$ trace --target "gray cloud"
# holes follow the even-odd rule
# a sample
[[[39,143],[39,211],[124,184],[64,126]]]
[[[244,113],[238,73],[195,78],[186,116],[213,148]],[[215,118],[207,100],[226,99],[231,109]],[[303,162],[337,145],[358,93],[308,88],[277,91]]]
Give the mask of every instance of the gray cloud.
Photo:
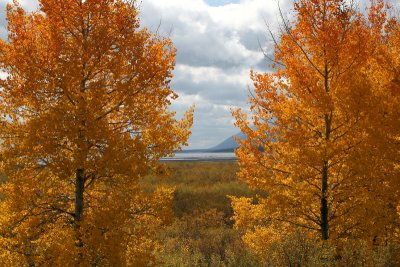
[[[243,100],[245,91],[247,86],[250,82],[248,78],[248,74],[247,70],[242,73],[235,71],[230,71],[212,68],[197,68],[192,66],[182,65],[178,65],[175,70],[175,78],[172,83],[172,87],[177,90],[182,92],[187,95],[199,95],[203,99],[212,103],[227,105],[233,105]]]
[[[163,35],[169,35],[177,49],[177,64],[174,72],[175,76],[171,85],[181,96],[171,107],[179,116],[192,104],[196,104],[195,119],[191,137],[189,143],[191,148],[211,147],[239,131],[233,125],[234,120],[229,109],[240,106],[246,106],[247,100],[247,88],[251,83],[249,76],[250,69],[261,71],[266,71],[266,62],[260,50],[259,41],[263,45],[266,35],[265,19],[273,17],[277,6],[275,0],[193,0],[189,1],[181,0],[144,0],[141,9],[141,15],[142,25]],[[5,39],[5,12],[0,12],[0,37]],[[31,11],[37,7],[37,1],[25,0],[20,2]],[[5,10],[4,0],[0,0],[0,9]]]
[[[185,96],[172,107],[177,110],[179,115],[192,103],[196,104],[196,110],[192,136],[189,143],[194,148],[212,146],[239,131],[233,125],[234,120],[229,110],[231,107],[246,106],[247,100],[247,88],[252,84],[249,78],[250,69],[261,71],[266,71],[266,61],[259,46],[265,42],[266,29],[265,24],[266,17],[273,17],[276,1],[260,0],[243,0],[234,5],[231,4],[214,8],[199,0],[188,1],[172,0],[166,4],[161,0],[148,0],[143,3],[141,16],[143,24],[154,30],[158,29],[160,33],[170,34],[178,53],[174,79],[171,85],[178,93]]]
[[[234,120],[231,115],[230,111],[230,107],[226,105],[220,105],[212,103],[203,100],[197,102],[196,107],[195,114],[195,118],[194,124],[192,128],[192,134],[191,139],[196,142],[191,147],[206,148],[211,147],[231,136],[237,133],[239,131],[233,127],[232,127]],[[186,108],[183,104],[179,106],[173,106],[177,111],[182,111]]]
[[[237,84],[226,82],[216,83],[218,82],[210,82],[192,83],[189,81],[179,81],[173,83],[172,87],[178,91],[181,91],[187,93],[192,93],[201,96],[202,100],[210,102],[214,104],[221,105],[233,105],[235,106],[246,103],[246,86],[238,86]]]
[[[149,25],[150,29],[157,29],[161,23],[161,32],[167,33],[171,32],[174,43],[178,50],[177,59],[178,63],[186,64],[193,66],[208,67],[212,66],[224,69],[235,68],[241,68],[246,65],[257,64],[256,60],[259,49],[258,40],[264,35],[264,31],[257,31],[253,29],[237,29],[228,27],[214,20],[206,10],[184,10],[184,6],[175,8],[171,7],[161,10],[157,5],[160,1],[144,1],[141,17],[144,24]],[[261,15],[257,14],[260,20],[262,22]]]
[[[6,15],[6,4],[8,3],[1,2],[0,5],[0,38],[2,39],[6,39],[7,37],[7,32]]]

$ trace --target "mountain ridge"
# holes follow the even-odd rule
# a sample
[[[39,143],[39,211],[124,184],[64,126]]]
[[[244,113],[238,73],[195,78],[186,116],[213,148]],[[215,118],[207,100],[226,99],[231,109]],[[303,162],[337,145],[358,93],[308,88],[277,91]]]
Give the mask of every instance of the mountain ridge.
[[[235,135],[229,137],[220,143],[212,147],[203,149],[189,149],[178,152],[181,153],[219,153],[234,152],[235,149],[239,147],[238,143],[234,140],[235,137],[241,140],[243,140],[247,137],[244,133],[240,132]]]

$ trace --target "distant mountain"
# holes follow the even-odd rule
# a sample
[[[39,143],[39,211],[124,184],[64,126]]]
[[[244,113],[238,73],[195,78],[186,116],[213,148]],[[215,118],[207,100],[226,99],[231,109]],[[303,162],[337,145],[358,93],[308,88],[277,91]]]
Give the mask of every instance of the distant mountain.
[[[207,153],[230,152],[234,152],[235,149],[239,147],[239,146],[232,136],[228,138],[219,144],[213,147],[205,149],[190,149],[176,152],[179,153]],[[235,136],[241,140],[244,140],[247,136],[243,133],[241,132],[233,136]]]
[[[238,139],[242,140],[246,139],[246,135],[244,133],[240,132],[233,137],[233,136],[228,138],[219,144],[211,148],[207,149],[210,152],[232,152],[237,148],[239,147],[238,143],[235,141],[234,137],[238,138]]]

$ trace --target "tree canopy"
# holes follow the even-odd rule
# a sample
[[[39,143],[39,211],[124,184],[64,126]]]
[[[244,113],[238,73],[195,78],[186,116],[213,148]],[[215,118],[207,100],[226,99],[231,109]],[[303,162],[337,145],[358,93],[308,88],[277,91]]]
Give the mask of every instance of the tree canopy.
[[[136,1],[110,0],[41,0],[37,11],[27,14],[17,2],[7,5],[8,41],[0,40],[0,68],[8,77],[1,81],[2,136],[1,153],[3,169],[9,181],[0,187],[5,199],[1,204],[0,255],[1,260],[40,265],[124,265],[151,264],[151,255],[157,246],[150,238],[152,231],[169,217],[172,189],[160,188],[153,192],[144,192],[140,186],[140,179],[150,171],[161,171],[160,158],[171,154],[185,144],[189,136],[193,113],[191,108],[179,122],[167,108],[177,96],[170,87],[176,52],[169,38],[154,34],[140,25]]]
[[[299,230],[310,236],[337,242],[350,239],[360,239],[375,243],[386,242],[395,235],[399,220],[397,212],[398,182],[388,176],[394,174],[393,161],[397,156],[389,160],[384,156],[395,151],[388,138],[389,127],[394,139],[398,137],[398,111],[395,107],[399,96],[391,94],[387,86],[391,81],[396,81],[398,74],[384,74],[396,64],[382,65],[382,52],[390,58],[386,51],[397,50],[394,40],[399,37],[391,29],[398,27],[395,20],[388,18],[383,2],[379,1],[371,5],[366,15],[349,2],[342,0],[301,0],[294,3],[294,20],[283,19],[281,38],[276,38],[274,61],[272,65],[274,72],[261,73],[251,72],[255,93],[250,98],[251,118],[240,110],[234,111],[237,126],[247,135],[247,140],[240,141],[240,147],[236,153],[239,159],[240,170],[238,175],[252,187],[266,191],[268,196],[253,200],[246,198],[233,198],[235,226],[245,231],[244,238],[250,247],[262,254],[271,244]],[[378,147],[378,142],[388,145]]]

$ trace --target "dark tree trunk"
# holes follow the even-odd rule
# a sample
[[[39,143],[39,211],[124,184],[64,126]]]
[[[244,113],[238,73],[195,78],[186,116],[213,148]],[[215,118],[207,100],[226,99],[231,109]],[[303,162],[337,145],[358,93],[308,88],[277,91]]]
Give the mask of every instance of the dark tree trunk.
[[[84,195],[84,169],[77,169],[76,172],[75,195],[75,212],[74,221],[75,233],[76,245],[79,249],[78,256],[78,260],[76,266],[80,266],[84,258],[83,253],[81,249],[84,246],[80,230],[80,224],[82,217],[83,213],[84,199],[83,193]]]
[[[328,164],[325,160],[322,172],[322,192],[320,214],[321,212],[321,231],[322,239],[326,241],[329,237],[329,232],[328,211],[329,213],[328,206],[327,196],[328,186]]]
[[[26,258],[27,263],[29,267],[36,267],[35,261],[34,260],[31,255],[27,255]]]
[[[321,226],[320,224],[321,230],[321,235],[323,240],[328,240],[329,236],[329,209],[327,196],[328,194],[329,165],[329,161],[327,159],[323,159],[321,182],[321,202],[320,206]],[[332,123],[333,116],[333,112],[331,110],[330,114],[325,114],[325,141],[329,141],[330,139]],[[328,65],[325,61],[324,78],[324,87],[326,94],[329,94],[330,89],[329,86],[329,76]]]
[[[84,197],[83,198],[84,190],[84,170],[82,169],[77,169],[76,174],[75,195],[75,214],[74,221],[75,227],[79,228],[79,224],[83,213]]]

